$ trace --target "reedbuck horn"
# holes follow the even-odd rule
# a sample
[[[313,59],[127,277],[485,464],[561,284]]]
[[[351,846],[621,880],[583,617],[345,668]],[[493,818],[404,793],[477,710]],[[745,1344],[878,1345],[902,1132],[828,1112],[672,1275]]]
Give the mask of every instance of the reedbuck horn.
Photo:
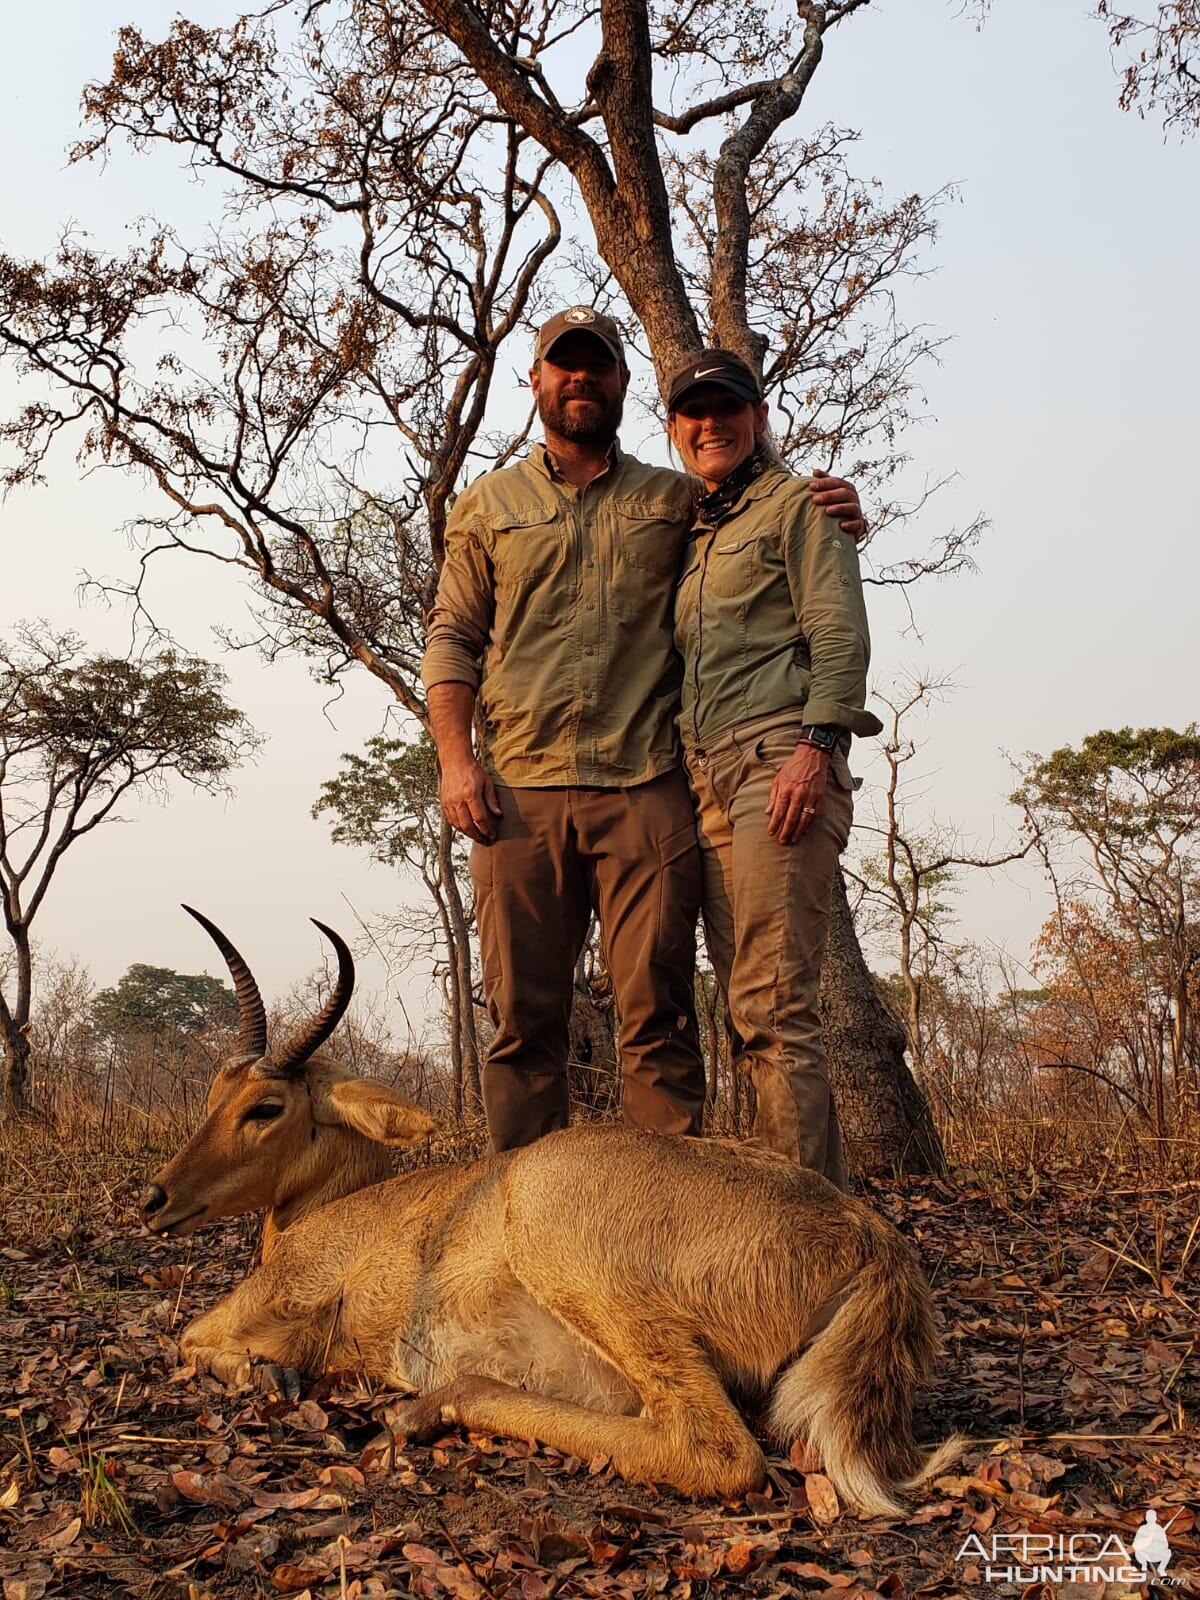
[[[204,915],[185,903],[182,908],[202,926],[214,941],[225,960],[233,980],[238,1004],[239,1029],[237,1046],[238,1054],[260,1059],[267,1052],[267,1022],[265,1008],[256,982],[248,966],[236,948],[218,927]]]
[[[291,1040],[281,1053],[258,1064],[254,1070],[257,1076],[286,1078],[295,1074],[332,1034],[348,1006],[353,992],[355,977],[353,958],[347,945],[336,932],[316,919],[310,919],[332,944],[338,956],[338,975],[331,995],[315,1018]]]

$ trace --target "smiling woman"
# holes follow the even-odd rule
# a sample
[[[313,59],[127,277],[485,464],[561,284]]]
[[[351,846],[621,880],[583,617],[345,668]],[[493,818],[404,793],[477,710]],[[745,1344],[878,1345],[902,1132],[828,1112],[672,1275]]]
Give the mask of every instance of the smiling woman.
[[[855,541],[813,503],[809,480],[794,476],[779,461],[767,438],[767,409],[756,373],[733,352],[709,348],[674,374],[668,400],[670,438],[703,487],[675,601],[676,640],[685,664],[680,726],[697,816],[703,868],[703,908],[707,945],[756,1089],[755,1135],[759,1142],[821,1172],[844,1189],[847,1183],[840,1131],[829,1085],[816,1001],[837,860],[849,837],[853,783],[845,757],[851,735],[879,732],[878,720],[864,711],[869,644]]]
[[[738,379],[737,368],[700,364],[695,372],[695,385],[686,391],[671,413],[672,438],[688,466],[696,472],[711,493],[743,462],[752,457],[766,429],[767,406],[756,399],[756,391],[741,393],[725,385]],[[709,380],[712,373],[725,373],[725,382]]]

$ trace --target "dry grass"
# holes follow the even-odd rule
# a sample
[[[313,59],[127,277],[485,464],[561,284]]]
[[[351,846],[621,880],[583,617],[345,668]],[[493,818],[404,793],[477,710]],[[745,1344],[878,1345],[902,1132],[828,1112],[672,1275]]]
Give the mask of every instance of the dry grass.
[[[54,1116],[0,1125],[0,1208],[13,1230],[59,1237],[99,1222],[135,1225],[137,1197],[150,1176],[194,1130],[203,1107],[190,1101],[175,1114],[164,1106],[149,1117],[142,1108],[108,1097],[98,1104],[77,1093],[59,1093]],[[1001,1187],[1064,1171],[1086,1173],[1098,1190],[1117,1172],[1126,1190],[1200,1183],[1200,1119],[1184,1120],[1163,1140],[1129,1117],[1072,1114],[1061,1108],[1025,1104],[981,1110],[940,1127],[950,1170]],[[444,1128],[409,1160],[438,1165],[474,1159],[487,1151],[486,1129],[479,1118]],[[737,1131],[720,1112],[710,1119],[710,1132],[728,1137]],[[0,1262],[0,1308],[4,1300],[7,1280]]]
[[[6,1214],[41,1222],[48,1232],[58,1232],[118,1213],[143,1179],[176,1147],[184,1128],[163,1120],[150,1125],[143,1116],[112,1107],[107,1115],[79,1100],[52,1119],[36,1117],[13,1123],[0,1123],[0,1203]]]
[[[1103,1111],[1021,1100],[1015,1105],[990,1107],[953,1119],[937,1118],[950,1168],[1011,1175],[1070,1169],[1094,1172],[1100,1184],[1107,1173],[1120,1170],[1126,1181],[1144,1181],[1149,1187],[1165,1181],[1192,1183],[1200,1179],[1200,1116],[1182,1115],[1167,1134],[1160,1138],[1149,1125],[1117,1110]]]

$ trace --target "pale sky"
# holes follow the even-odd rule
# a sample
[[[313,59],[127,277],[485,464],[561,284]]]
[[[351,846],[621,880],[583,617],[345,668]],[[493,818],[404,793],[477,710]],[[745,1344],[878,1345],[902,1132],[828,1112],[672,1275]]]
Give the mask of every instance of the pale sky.
[[[1194,201],[1200,144],[1164,144],[1157,126],[1120,112],[1104,31],[1075,0],[998,0],[982,32],[946,0],[891,0],[831,40],[796,130],[830,120],[863,130],[854,166],[896,195],[959,184],[923,281],[898,288],[900,314],[952,336],[940,366],[924,373],[930,419],[908,437],[914,482],[959,474],[926,514],[933,528],[983,512],[993,523],[978,552],[980,571],[916,593],[917,638],[900,606],[871,591],[876,680],[883,686],[904,667],[954,674],[959,692],[929,718],[915,815],[955,823],[983,848],[1013,831],[1007,752],[1047,751],[1105,725],[1184,724],[1196,716],[1197,512],[1189,482],[1197,432],[1194,384],[1200,350],[1194,291],[1200,267],[1200,222]],[[42,945],[85,960],[99,984],[113,983],[133,961],[218,971],[205,937],[176,907],[187,899],[224,924],[271,994],[292,984],[317,961],[321,940],[305,919],[313,914],[353,935],[355,910],[370,918],[405,892],[400,880],[332,842],[308,810],[341,754],[381,728],[389,706],[383,689],[364,674],[351,679],[347,698],[323,712],[326,694],[296,665],[270,667],[248,654],[227,659],[231,697],[270,740],[255,765],[237,774],[235,799],[215,802],[177,787],[169,806],[126,807],[128,822],[79,845],[67,859],[37,926]],[[1,75],[7,194],[0,239],[14,253],[45,256],[68,219],[119,250],[128,220],[151,210],[197,231],[209,202],[161,153],[67,169],[83,82],[107,76],[116,27],[130,20],[159,37],[172,13],[145,0],[53,0],[7,12]],[[45,489],[21,493],[0,509],[5,621],[42,615],[101,646],[122,646],[126,621],[76,598],[79,571],[124,574],[133,566],[120,525],[149,501],[131,480],[101,471],[84,480],[64,449]],[[158,614],[188,649],[220,659],[212,626],[246,621],[248,600],[226,573],[174,556],[154,578]],[[1049,905],[1036,872],[1026,868],[972,883],[962,901],[961,933],[1024,957]],[[203,0],[187,13],[203,23],[231,19],[236,7]],[[421,1012],[421,974],[395,978],[411,1013]],[[659,442],[634,435],[625,444],[664,460]],[[861,745],[854,763],[872,785],[879,772]],[[363,985],[382,987],[382,965],[364,963]],[[0,401],[13,405],[12,378],[3,379]]]

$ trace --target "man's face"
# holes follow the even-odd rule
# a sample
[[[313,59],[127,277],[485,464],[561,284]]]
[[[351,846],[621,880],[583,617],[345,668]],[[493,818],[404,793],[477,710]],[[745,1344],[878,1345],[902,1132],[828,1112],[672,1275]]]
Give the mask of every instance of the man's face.
[[[629,380],[629,371],[620,365],[601,341],[581,330],[561,337],[530,373],[530,381],[545,432],[577,443],[607,445],[616,437],[622,415],[624,394]]]

